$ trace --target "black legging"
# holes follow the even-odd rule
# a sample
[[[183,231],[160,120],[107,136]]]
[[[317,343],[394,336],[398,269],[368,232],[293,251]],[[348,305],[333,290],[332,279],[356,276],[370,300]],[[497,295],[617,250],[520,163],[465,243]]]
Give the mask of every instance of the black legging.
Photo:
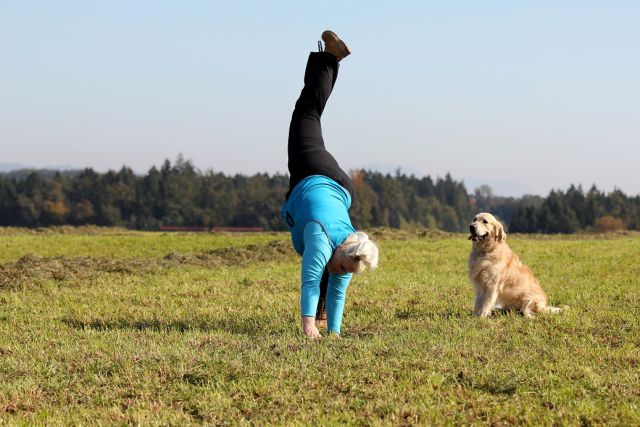
[[[320,118],[337,78],[339,65],[335,56],[325,52],[310,53],[307,63],[304,80],[305,84],[297,101],[293,112],[289,131],[288,148],[288,167],[290,174],[290,186],[287,198],[295,186],[305,178],[311,175],[322,175],[330,178],[337,182],[349,192],[353,200],[354,194],[352,181],[349,177],[340,167],[335,159],[325,148],[322,133]]]
[[[322,175],[330,178],[337,182],[349,192],[353,201],[354,195],[353,185],[350,178],[340,167],[335,159],[325,148],[322,133],[320,118],[337,78],[339,66],[337,59],[331,54],[323,52],[309,54],[304,79],[304,86],[296,103],[290,126],[288,144],[288,167],[290,174],[290,185],[287,198],[295,186],[305,178],[311,175]],[[326,299],[328,279],[328,271],[325,267],[320,284],[320,299]]]

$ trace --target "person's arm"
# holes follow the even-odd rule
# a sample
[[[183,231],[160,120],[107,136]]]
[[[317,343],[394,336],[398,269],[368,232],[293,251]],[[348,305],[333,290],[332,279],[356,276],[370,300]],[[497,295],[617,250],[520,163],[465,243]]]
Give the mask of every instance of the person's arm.
[[[320,336],[319,332],[315,326],[315,317],[320,291],[320,281],[324,270],[332,254],[331,247],[328,238],[321,225],[314,221],[310,221],[305,227],[303,235],[304,243],[304,250],[302,258],[301,287],[301,312],[304,332],[309,336],[316,338]]]
[[[352,277],[352,273],[347,273],[345,274],[329,274],[329,278],[326,303],[327,315],[327,328],[329,333],[340,333],[347,288]]]

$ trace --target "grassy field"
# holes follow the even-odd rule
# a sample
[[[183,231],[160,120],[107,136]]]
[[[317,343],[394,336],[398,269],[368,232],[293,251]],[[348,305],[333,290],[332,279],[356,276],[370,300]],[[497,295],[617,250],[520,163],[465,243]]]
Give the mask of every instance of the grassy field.
[[[93,229],[34,232],[4,229],[0,234],[0,424],[300,424],[404,425],[409,424],[487,424],[640,425],[640,236],[550,238],[509,236],[510,245],[538,276],[553,305],[570,305],[565,313],[528,319],[512,312],[481,320],[470,317],[473,293],[466,276],[466,260],[470,246],[464,235],[378,231],[381,259],[379,270],[354,278],[348,292],[342,338],[327,337],[313,343],[301,335],[299,324],[299,259],[290,247],[287,234],[165,234]]]

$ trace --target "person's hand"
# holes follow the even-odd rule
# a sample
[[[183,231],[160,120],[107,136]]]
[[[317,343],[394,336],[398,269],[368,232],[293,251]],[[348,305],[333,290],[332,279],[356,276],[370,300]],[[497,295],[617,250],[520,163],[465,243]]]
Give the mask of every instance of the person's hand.
[[[320,332],[315,325],[315,318],[313,317],[307,316],[302,318],[302,325],[303,331],[309,338],[314,340],[321,338]]]

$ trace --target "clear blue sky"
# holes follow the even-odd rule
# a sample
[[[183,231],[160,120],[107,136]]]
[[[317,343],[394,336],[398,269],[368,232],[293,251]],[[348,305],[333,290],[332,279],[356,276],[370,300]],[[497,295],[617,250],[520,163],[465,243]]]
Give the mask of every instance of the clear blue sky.
[[[411,172],[441,176],[447,173],[470,184],[506,185],[501,192],[546,194],[553,188],[565,189],[572,183],[640,195],[640,1],[430,1],[384,2],[363,1],[283,2],[245,1],[20,1],[0,2],[0,163],[18,163],[34,166],[56,165],[89,166],[101,171],[126,165],[141,173],[181,153],[201,168],[229,173],[286,172],[286,139],[291,111],[300,90],[306,58],[324,29],[333,29],[350,44],[353,54],[343,61],[337,85],[323,117],[325,143],[345,168],[401,166]]]

